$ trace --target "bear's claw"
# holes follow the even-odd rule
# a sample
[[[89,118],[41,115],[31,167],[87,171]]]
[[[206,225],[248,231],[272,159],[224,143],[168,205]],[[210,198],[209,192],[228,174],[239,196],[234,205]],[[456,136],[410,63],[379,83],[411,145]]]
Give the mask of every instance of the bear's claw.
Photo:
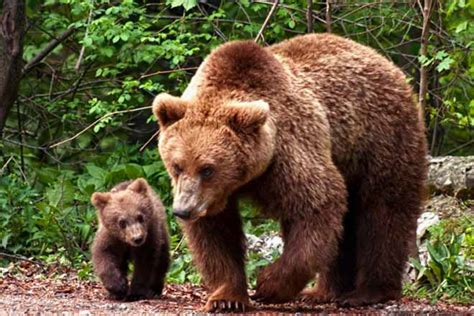
[[[236,301],[218,300],[214,300],[216,301],[208,301],[204,309],[207,312],[245,312],[247,307],[245,303],[240,302]]]

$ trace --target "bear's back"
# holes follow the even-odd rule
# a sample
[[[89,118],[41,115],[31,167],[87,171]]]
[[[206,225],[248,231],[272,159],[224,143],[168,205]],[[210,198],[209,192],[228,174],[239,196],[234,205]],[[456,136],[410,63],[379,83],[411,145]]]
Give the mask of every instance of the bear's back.
[[[394,140],[404,134],[407,138],[414,134],[416,140],[423,131],[420,112],[414,101],[412,88],[406,83],[406,77],[398,67],[371,48],[332,34],[311,34],[296,37],[272,46],[268,48],[298,80],[293,82],[293,91],[304,91],[316,100],[312,106],[321,107],[329,123],[332,152],[335,162],[341,165],[346,163],[356,152],[361,153],[380,146],[389,137]],[[306,102],[303,106],[308,106]]]

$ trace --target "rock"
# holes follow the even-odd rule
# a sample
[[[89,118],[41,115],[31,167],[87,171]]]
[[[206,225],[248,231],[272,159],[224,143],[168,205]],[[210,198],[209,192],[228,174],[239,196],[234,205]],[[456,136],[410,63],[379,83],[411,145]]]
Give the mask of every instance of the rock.
[[[427,229],[431,226],[437,224],[440,220],[438,215],[432,212],[425,212],[418,218],[417,237],[418,242],[424,235]]]
[[[433,157],[429,159],[429,170],[428,185],[431,193],[451,195],[461,199],[474,198],[474,156],[459,157],[453,156],[447,156],[443,157]]]
[[[283,250],[283,241],[281,237],[274,233],[271,233],[267,235],[256,236],[252,234],[246,234],[248,250],[256,252],[264,258],[270,261],[273,260],[276,254],[281,254]]]
[[[438,195],[432,197],[428,202],[427,200],[425,211],[435,213],[440,216],[441,219],[452,218],[456,218],[464,216],[468,214],[474,215],[474,208],[471,206],[467,206],[470,204],[472,205],[473,200],[462,201],[452,196],[444,195]]]

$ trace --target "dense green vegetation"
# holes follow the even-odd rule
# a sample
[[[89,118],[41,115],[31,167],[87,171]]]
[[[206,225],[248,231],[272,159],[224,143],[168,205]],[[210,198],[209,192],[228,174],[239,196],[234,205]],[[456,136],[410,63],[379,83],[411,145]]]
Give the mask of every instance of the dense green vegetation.
[[[61,262],[78,268],[82,277],[90,277],[89,249],[97,224],[95,212],[89,201],[92,192],[107,190],[117,182],[144,176],[155,188],[168,208],[171,201],[169,179],[158,154],[154,135],[157,128],[149,108],[153,96],[163,91],[178,94],[183,91],[198,65],[213,47],[230,40],[256,38],[272,6],[271,1],[216,1],[169,0],[165,2],[92,0],[28,0],[27,5],[28,22],[23,55],[26,64],[38,56],[52,40],[72,28],[72,32],[45,58],[35,64],[29,64],[21,81],[18,99],[8,118],[0,146],[0,252],[31,257],[48,262]],[[474,30],[474,2],[462,0],[434,1],[429,25],[427,54],[419,55],[424,16],[417,1],[344,1],[332,5],[328,20],[325,3],[313,2],[314,32],[331,31],[371,46],[400,66],[406,73],[416,93],[419,89],[420,67],[424,66],[428,74],[425,116],[432,155],[454,154],[463,155],[474,153],[474,55],[472,50]],[[474,240],[471,222],[459,224],[464,228],[455,232],[440,225],[433,233],[429,268],[419,267],[419,282],[408,289],[407,293],[436,293],[435,297],[473,295],[473,276],[465,261],[473,256]],[[306,1],[281,1],[259,41],[266,45],[307,32]],[[173,218],[169,217],[174,262],[168,277],[171,282],[198,282],[199,278],[193,267],[179,228]],[[278,230],[275,223],[261,220],[251,205],[242,203],[246,230],[256,235]],[[250,281],[253,285],[256,270],[268,261],[250,252],[248,267]]]

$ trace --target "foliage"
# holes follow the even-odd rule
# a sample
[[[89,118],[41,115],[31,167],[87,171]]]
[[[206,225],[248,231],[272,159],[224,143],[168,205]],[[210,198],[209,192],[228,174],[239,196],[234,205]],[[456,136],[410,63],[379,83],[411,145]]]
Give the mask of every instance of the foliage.
[[[474,230],[472,226],[474,219],[467,218],[461,221],[444,221],[437,225],[429,228],[430,237],[426,244],[428,255],[427,261],[422,263],[419,259],[411,259],[411,264],[417,271],[416,281],[409,290],[419,296],[427,296],[433,299],[444,299],[465,302],[472,302],[474,298]]]
[[[97,226],[95,211],[89,203],[91,192],[107,190],[117,182],[142,176],[147,178],[162,198],[169,211],[171,200],[169,180],[153,141],[143,150],[139,150],[154,134],[157,127],[149,109],[136,110],[149,105],[154,95],[163,91],[178,94],[183,91],[200,62],[217,45],[233,39],[255,39],[272,5],[269,1],[170,0],[158,2],[131,0],[118,1],[102,0],[27,0],[28,29],[24,45],[24,61],[29,62],[53,40],[71,27],[75,32],[42,61],[24,74],[17,104],[8,119],[0,147],[0,245],[1,251],[35,257],[45,261],[62,262],[74,265],[83,277],[90,277],[89,247]],[[334,3],[331,11],[333,32],[370,46],[389,58],[405,71],[416,90],[420,62],[427,66],[430,74],[428,106],[425,110],[432,154],[465,154],[474,152],[473,140],[474,92],[472,81],[474,69],[472,46],[474,3],[461,0],[436,1],[427,56],[419,56],[422,16],[416,2],[364,1]],[[263,34],[265,46],[306,32],[306,0],[281,1]],[[200,282],[179,228],[173,218],[169,216],[173,255],[173,262],[168,277],[171,282]],[[242,211],[246,231],[258,236],[279,229],[276,223],[260,219],[254,206],[243,202]],[[325,32],[325,5],[321,2],[313,2],[314,32]],[[254,284],[257,270],[268,261],[249,252],[247,269],[250,283]],[[431,247],[444,258],[452,243],[472,241],[472,233],[465,233],[464,239],[445,240]],[[448,271],[443,270],[442,279],[458,270],[457,259],[444,259],[439,262],[433,259],[434,264],[449,264]],[[420,288],[430,288],[428,276],[419,279]],[[456,258],[459,254],[453,248],[448,257]]]
[[[78,170],[66,168],[44,168],[39,169],[31,175],[30,182],[24,181],[14,172],[0,178],[0,204],[2,208],[0,226],[0,234],[1,246],[13,253],[47,255],[62,252],[71,262],[75,262],[76,258],[86,255],[97,226],[95,211],[89,202],[91,194],[96,191],[102,191],[106,190],[118,182],[139,177],[145,177],[157,187],[165,203],[169,203],[170,199],[169,179],[155,150],[147,150],[141,155],[136,154],[136,149],[132,146],[119,146],[112,155],[98,155],[91,159]],[[27,165],[34,171],[34,164],[27,160]],[[177,230],[174,222],[171,228]]]

